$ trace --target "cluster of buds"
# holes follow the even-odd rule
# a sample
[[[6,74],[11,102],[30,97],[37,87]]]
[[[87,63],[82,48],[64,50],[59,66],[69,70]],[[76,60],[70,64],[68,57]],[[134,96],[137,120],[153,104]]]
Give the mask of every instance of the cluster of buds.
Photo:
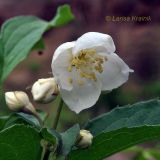
[[[31,91],[34,101],[41,103],[48,103],[54,100],[59,93],[59,88],[54,78],[48,78],[44,79],[40,79],[35,82],[32,87]],[[36,109],[34,107],[30,101],[28,96],[25,92],[21,91],[14,91],[12,92],[6,92],[5,95],[6,104],[7,104],[10,110],[15,111],[20,111],[30,113],[36,115],[37,115]],[[88,130],[80,130],[80,131],[79,135],[77,139],[76,146],[79,148],[87,148],[87,147],[91,146],[92,142],[93,136]]]
[[[36,102],[43,103],[48,103],[54,100],[58,94],[59,92],[59,88],[54,78],[47,78],[45,79],[40,79],[34,83],[31,90],[33,98]],[[15,91],[11,92],[6,92],[5,95],[6,104],[7,104],[10,110],[15,111],[22,111],[30,113],[36,113],[36,111],[34,107],[30,101],[28,96],[25,92],[21,91]]]

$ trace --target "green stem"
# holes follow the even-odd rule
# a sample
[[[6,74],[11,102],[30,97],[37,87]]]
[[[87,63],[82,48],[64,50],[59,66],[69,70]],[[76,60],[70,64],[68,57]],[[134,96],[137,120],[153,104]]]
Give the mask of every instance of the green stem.
[[[56,131],[58,125],[59,117],[60,119],[60,114],[62,110],[63,104],[63,100],[60,98],[59,106],[58,107],[57,112],[53,126],[53,127]]]
[[[58,125],[59,117],[60,119],[60,114],[62,110],[63,105],[63,101],[60,97],[60,101],[57,109],[57,112],[53,126],[53,127],[56,131]],[[46,146],[45,153],[43,159],[44,160],[48,160],[51,152],[50,152],[48,147],[50,146]]]

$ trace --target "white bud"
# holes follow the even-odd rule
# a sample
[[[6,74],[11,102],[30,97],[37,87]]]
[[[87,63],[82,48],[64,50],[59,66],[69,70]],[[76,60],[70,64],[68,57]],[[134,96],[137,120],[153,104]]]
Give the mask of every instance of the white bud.
[[[25,92],[21,91],[16,91],[12,92],[7,92],[5,93],[5,97],[6,103],[10,110],[15,111],[25,110],[23,109],[27,110],[25,111],[35,112],[35,109],[31,103],[29,99],[27,94]]]
[[[91,146],[93,138],[93,135],[89,132],[91,131],[85,130],[80,130],[80,134],[78,139],[77,142],[76,146],[80,148],[86,148],[90,146]]]
[[[45,79],[40,79],[33,84],[31,92],[32,92],[33,98],[36,101],[42,103],[48,103],[54,100],[58,94],[59,93],[59,89],[57,84],[54,78],[47,78]]]

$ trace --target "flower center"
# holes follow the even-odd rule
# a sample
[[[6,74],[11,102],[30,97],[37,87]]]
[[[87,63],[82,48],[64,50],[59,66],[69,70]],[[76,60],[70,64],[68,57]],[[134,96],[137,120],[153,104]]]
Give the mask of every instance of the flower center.
[[[103,68],[102,64],[106,61],[107,61],[107,57],[106,56],[98,55],[95,50],[91,49],[84,49],[79,52],[79,54],[71,59],[70,64],[68,67],[68,71],[71,72],[74,67],[77,71],[80,78],[78,76],[78,84],[81,85],[83,84],[82,78],[85,78],[90,80],[97,81],[96,73],[101,73],[103,72]],[[71,83],[73,82],[72,78],[69,78],[69,83]]]

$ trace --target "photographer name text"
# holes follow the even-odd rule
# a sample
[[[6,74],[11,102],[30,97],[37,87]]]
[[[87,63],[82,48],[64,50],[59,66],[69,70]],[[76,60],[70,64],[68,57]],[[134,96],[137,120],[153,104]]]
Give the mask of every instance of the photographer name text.
[[[106,16],[105,19],[108,23],[109,21],[112,22],[150,22],[151,20],[151,16]]]

